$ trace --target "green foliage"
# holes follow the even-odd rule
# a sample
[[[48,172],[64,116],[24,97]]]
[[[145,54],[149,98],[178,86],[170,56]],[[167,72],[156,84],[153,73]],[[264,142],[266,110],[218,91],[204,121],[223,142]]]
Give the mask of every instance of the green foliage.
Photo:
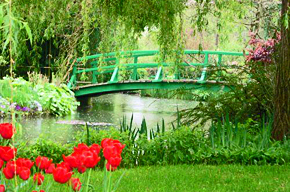
[[[103,138],[111,138],[119,140],[127,146],[123,149],[122,159],[123,157],[122,166],[127,167],[150,165],[185,164],[211,164],[215,165],[226,164],[260,165],[271,164],[282,164],[290,162],[289,153],[289,141],[279,142],[275,142],[270,139],[271,128],[271,124],[259,123],[250,120],[245,124],[232,124],[227,116],[224,121],[213,125],[208,132],[197,128],[193,129],[186,127],[181,127],[163,132],[156,133],[154,137],[147,136],[148,131],[140,134],[142,127],[137,129],[138,137],[132,137],[136,131],[132,131],[130,124],[120,130],[113,129],[107,130],[94,130],[90,129],[90,143],[100,143]],[[87,142],[86,133],[81,132],[76,136],[77,142]],[[100,163],[102,167],[104,162]]]
[[[53,84],[47,83],[48,84],[40,85],[36,85],[34,89],[38,92],[40,101],[45,110],[46,108],[50,113],[57,116],[60,116],[74,113],[78,105],[74,97],[74,93],[70,90],[68,89],[66,85],[62,85],[58,87]]]
[[[22,78],[14,79],[13,80],[10,78],[5,78],[2,80],[0,80],[0,96],[7,99],[10,102],[14,102],[22,106],[29,106],[30,103],[34,101],[39,101],[38,95],[36,91],[36,90],[33,89],[32,84],[26,81]],[[13,90],[10,89],[13,87]]]
[[[263,117],[271,118],[274,111],[273,107],[274,95],[274,82],[276,67],[274,64],[269,64],[265,65],[260,62],[256,63],[252,62],[248,62],[241,66],[237,66],[234,70],[233,68],[234,73],[227,75],[222,75],[222,81],[227,82],[227,85],[232,87],[231,92],[219,92],[203,98],[204,100],[193,108],[184,109],[181,113],[184,124],[192,124],[196,122],[203,124],[208,121],[212,121],[216,122],[222,119],[227,113],[231,117],[236,117],[229,119],[233,122],[236,120],[243,122],[250,118],[256,121],[262,121]],[[224,74],[232,72],[227,69],[223,69],[225,70]]]
[[[66,155],[66,156],[70,154],[72,151],[72,147],[68,145],[63,145],[59,143],[56,143],[52,141],[48,141],[43,139],[38,139],[35,144],[29,145],[25,144],[27,143],[21,143],[18,147],[18,157],[21,157],[30,159],[34,160],[39,156],[45,156],[53,160],[54,163],[58,163],[62,161],[63,159],[62,154]]]
[[[49,141],[39,140],[34,144],[27,147],[25,143],[19,146],[18,155],[22,157],[35,158],[38,154],[50,157],[56,162],[60,162],[63,154],[68,155],[71,151],[73,146],[81,143],[85,143],[89,144],[96,143],[100,144],[103,138],[109,138],[118,139],[127,146],[123,150],[121,167],[125,167],[129,168],[137,166],[158,165],[193,164],[205,164],[212,165],[231,164],[254,165],[281,164],[290,163],[290,141],[286,140],[282,142],[272,141],[270,138],[271,128],[271,124],[253,122],[251,119],[246,124],[232,124],[226,116],[224,121],[212,125],[208,132],[198,128],[192,129],[185,126],[170,130],[164,131],[165,127],[158,131],[144,131],[145,125],[137,130],[138,134],[135,138],[131,134],[137,131],[130,131],[130,125],[126,125],[126,129],[119,130],[112,128],[109,130],[99,130],[88,127],[83,131],[77,133],[75,142],[68,145],[62,145]],[[101,169],[104,165],[104,159],[103,157],[98,165]],[[150,135],[154,132],[154,136]]]
[[[76,110],[78,103],[75,98],[73,92],[68,89],[65,85],[56,86],[55,84],[45,82],[41,82],[35,79],[37,83],[33,82],[29,82],[21,78],[12,79],[10,78],[5,78],[2,80],[0,80],[0,97],[4,100],[0,102],[1,105],[5,105],[5,108],[0,110],[8,114],[18,105],[21,107],[28,107],[30,113],[46,113],[55,115],[60,116],[73,113]]]

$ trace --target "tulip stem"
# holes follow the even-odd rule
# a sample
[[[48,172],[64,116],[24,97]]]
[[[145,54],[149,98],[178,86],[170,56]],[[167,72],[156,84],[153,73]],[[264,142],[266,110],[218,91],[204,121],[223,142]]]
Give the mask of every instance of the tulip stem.
[[[109,185],[109,188],[108,186],[109,191],[107,192],[109,192],[113,191],[110,189],[112,188],[111,185],[111,171],[109,171],[109,183],[108,181]],[[110,168],[111,170],[111,165]]]
[[[88,192],[89,187],[89,183],[92,169],[91,167],[88,175],[87,184],[86,192]]]

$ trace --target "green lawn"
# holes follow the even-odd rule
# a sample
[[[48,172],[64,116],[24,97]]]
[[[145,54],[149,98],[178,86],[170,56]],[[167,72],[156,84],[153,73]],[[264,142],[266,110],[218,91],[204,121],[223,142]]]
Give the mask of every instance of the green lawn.
[[[127,171],[123,178],[118,189],[125,192],[132,191],[162,191],[166,192],[173,191],[171,192],[190,191],[244,191],[290,191],[290,166],[210,166],[199,165],[195,166],[182,165],[178,166],[152,167],[144,167],[136,169],[126,170],[121,170],[115,173],[116,175],[120,175],[122,171]],[[99,183],[102,177],[96,177]]]
[[[217,191],[225,191],[230,192],[235,191],[239,191],[243,192],[248,191],[260,191],[264,192],[271,191],[290,191],[290,166],[241,166],[235,165],[213,166],[198,165],[194,166],[186,165],[179,165],[177,166],[143,167],[132,169],[121,169],[113,173],[114,181],[125,172],[117,191],[124,192],[139,192],[150,191],[171,192],[206,191],[210,192]],[[92,191],[101,191],[103,176],[103,172],[97,171],[92,173],[91,182],[95,189]],[[67,188],[66,185],[54,185],[47,191],[55,192],[60,191],[65,192]],[[46,189],[47,186],[51,184],[51,178],[46,178],[45,183],[41,188]],[[82,191],[85,191],[85,178],[80,177],[84,184]]]

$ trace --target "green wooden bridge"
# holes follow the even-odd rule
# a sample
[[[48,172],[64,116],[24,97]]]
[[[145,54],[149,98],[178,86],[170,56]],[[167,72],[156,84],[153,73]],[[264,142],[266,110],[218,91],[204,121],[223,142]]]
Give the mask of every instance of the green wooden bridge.
[[[227,92],[232,88],[224,84],[223,76],[230,70],[234,74],[236,65],[233,61],[244,60],[245,53],[239,52],[208,51],[190,50],[185,50],[183,55],[182,62],[178,63],[174,62],[158,62],[159,50],[153,50],[151,51],[140,51],[114,52],[103,54],[98,54],[76,59],[73,66],[71,75],[69,78],[68,87],[75,92],[76,97],[92,96],[97,95],[136,90],[149,89],[196,89],[216,91],[222,90]]]

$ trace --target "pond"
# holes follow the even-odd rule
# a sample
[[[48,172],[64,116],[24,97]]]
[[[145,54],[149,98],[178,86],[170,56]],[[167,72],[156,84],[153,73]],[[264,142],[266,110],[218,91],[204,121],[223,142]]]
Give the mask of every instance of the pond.
[[[196,102],[190,101],[171,99],[159,99],[147,97],[141,97],[137,95],[122,94],[118,93],[119,94],[109,94],[91,98],[91,106],[80,106],[74,115],[62,117],[52,117],[52,116],[32,118],[21,118],[22,130],[22,138],[32,142],[39,138],[39,137],[64,143],[69,142],[74,139],[74,135],[78,130],[82,130],[82,125],[76,125],[66,124],[76,120],[93,123],[108,123],[113,124],[114,127],[119,128],[119,125],[123,118],[125,116],[129,124],[132,113],[134,118],[133,123],[133,127],[140,127],[143,118],[145,118],[148,128],[155,128],[157,124],[161,125],[162,117],[167,125],[167,128],[171,128],[170,123],[176,119],[177,106],[179,110],[196,105]],[[59,124],[60,121],[64,121],[65,124]],[[102,128],[106,128],[103,125]]]

